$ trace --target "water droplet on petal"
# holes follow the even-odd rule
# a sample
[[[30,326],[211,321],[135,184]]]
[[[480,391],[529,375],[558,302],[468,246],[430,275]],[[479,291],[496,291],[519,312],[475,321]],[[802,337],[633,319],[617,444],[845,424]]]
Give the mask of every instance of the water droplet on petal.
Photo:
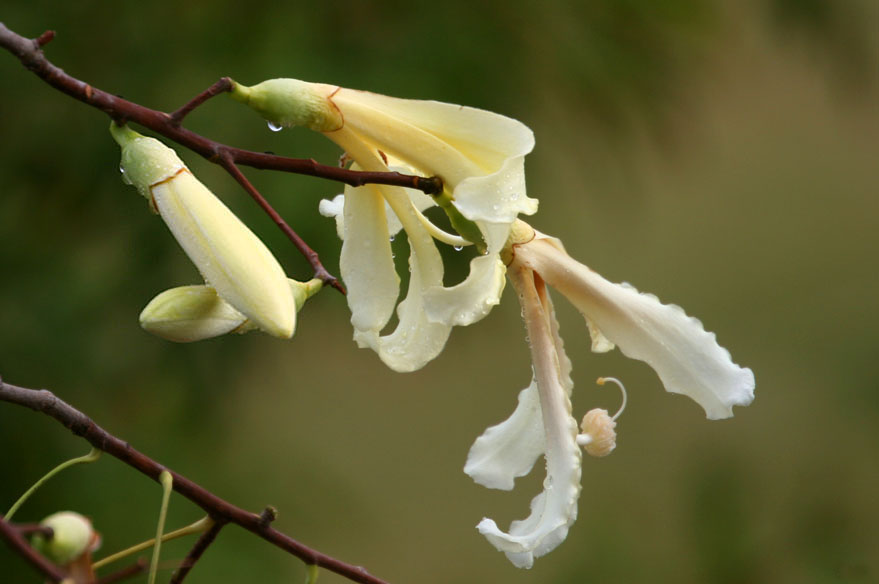
[[[283,130],[283,126],[270,121],[267,122],[268,127],[271,131],[276,132]]]
[[[389,240],[390,242],[394,242],[396,235],[394,234],[395,235],[390,235]]]
[[[461,251],[463,248],[463,246],[461,245],[456,245],[452,248],[456,251]]]

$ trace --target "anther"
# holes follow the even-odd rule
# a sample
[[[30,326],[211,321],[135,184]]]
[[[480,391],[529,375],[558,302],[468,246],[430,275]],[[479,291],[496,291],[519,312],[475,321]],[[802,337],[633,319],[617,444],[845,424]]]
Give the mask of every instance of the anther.
[[[613,417],[609,416],[607,410],[596,408],[588,412],[584,417],[581,424],[582,433],[576,437],[577,444],[584,448],[586,452],[592,456],[601,457],[608,455],[615,448],[616,436],[615,430],[616,420],[624,410],[627,400],[627,393],[622,383],[614,377],[602,377],[597,379],[598,385],[603,385],[608,381],[614,383],[620,388],[623,397],[621,406]]]

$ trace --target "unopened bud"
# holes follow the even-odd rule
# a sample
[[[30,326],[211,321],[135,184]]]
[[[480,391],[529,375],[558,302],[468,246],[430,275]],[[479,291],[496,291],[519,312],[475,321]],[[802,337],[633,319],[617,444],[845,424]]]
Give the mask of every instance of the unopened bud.
[[[53,536],[49,539],[38,533],[33,536],[32,543],[35,548],[54,563],[61,565],[66,565],[88,552],[94,551],[100,544],[100,536],[95,532],[89,519],[77,513],[69,511],[63,511],[51,515],[43,520],[39,525],[53,529]]]
[[[176,342],[192,342],[211,338],[232,332],[244,333],[258,328],[253,322],[220,297],[214,289],[205,285],[193,285],[174,288],[164,291],[151,300],[140,314],[140,325],[147,331],[164,339]],[[294,300],[295,310],[299,311],[307,300],[322,288],[322,283],[318,278],[304,283],[288,278],[288,283]]]
[[[234,82],[230,97],[249,106],[271,124],[281,127],[301,126],[321,132],[328,132],[340,129],[344,124],[344,118],[329,98],[338,90],[336,86],[306,82],[294,79],[271,79],[250,87]]]
[[[147,331],[164,339],[176,342],[192,342],[215,337],[240,329],[247,320],[245,316],[219,297],[214,289],[205,285],[194,285],[174,288],[164,291],[151,300],[140,314],[140,325]]]
[[[266,246],[206,187],[193,176],[172,150],[157,140],[142,136],[128,129],[112,125],[111,132],[122,148],[122,167],[130,183],[146,194],[181,246],[199,270],[208,284],[216,290],[220,297],[262,329],[275,336],[289,339],[295,327],[295,304],[283,270]]]

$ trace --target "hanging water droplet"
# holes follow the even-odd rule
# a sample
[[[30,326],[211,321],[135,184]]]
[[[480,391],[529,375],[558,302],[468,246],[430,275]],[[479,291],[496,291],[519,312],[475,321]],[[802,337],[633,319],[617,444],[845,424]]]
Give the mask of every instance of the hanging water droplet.
[[[268,127],[271,131],[276,132],[283,130],[283,126],[270,121],[267,122]]]
[[[464,246],[460,245],[456,245],[452,248],[456,251],[460,251],[462,250]]]
[[[120,172],[122,175],[122,180],[124,184],[131,185],[132,183],[131,179],[130,178],[127,174],[123,166],[121,164],[119,167]]]
[[[397,234],[392,234],[394,235],[390,235],[389,240],[390,242],[394,242],[396,235]]]

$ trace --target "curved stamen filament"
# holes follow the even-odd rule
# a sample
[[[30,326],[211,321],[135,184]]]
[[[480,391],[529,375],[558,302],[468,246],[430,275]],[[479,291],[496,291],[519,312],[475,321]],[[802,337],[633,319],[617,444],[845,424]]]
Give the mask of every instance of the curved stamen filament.
[[[599,377],[596,381],[597,384],[603,386],[608,380],[618,386],[622,395],[622,402],[618,411],[612,416],[611,420],[616,421],[626,407],[627,401],[627,393],[623,384],[617,379],[613,377]]]

